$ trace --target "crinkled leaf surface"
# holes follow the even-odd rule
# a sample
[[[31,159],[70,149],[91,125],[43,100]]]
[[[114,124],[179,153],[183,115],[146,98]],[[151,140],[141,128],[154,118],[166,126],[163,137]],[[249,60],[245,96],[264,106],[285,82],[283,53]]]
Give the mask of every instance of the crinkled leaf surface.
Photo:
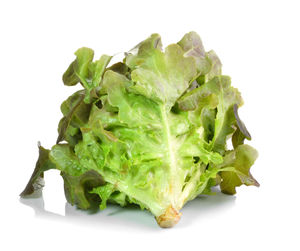
[[[175,102],[184,92],[189,86],[191,81],[196,74],[196,65],[195,60],[191,57],[185,57],[184,52],[180,46],[176,44],[169,45],[165,50],[165,53],[155,47],[155,41],[161,38],[157,35],[153,35],[150,39],[145,41],[139,48],[137,55],[129,55],[126,62],[133,71],[131,73],[131,78],[134,84],[130,89],[137,94],[140,94],[158,103],[165,105],[167,110],[171,108],[175,103]]]

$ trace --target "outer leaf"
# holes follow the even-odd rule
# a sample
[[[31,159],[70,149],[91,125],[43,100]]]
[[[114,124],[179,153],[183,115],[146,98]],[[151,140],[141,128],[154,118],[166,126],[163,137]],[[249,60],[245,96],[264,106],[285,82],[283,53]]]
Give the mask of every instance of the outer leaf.
[[[166,104],[168,110],[174,105],[176,101],[185,91],[189,86],[191,81],[196,74],[196,67],[195,60],[191,57],[185,57],[184,52],[181,47],[175,44],[170,45],[165,49],[165,53],[154,47],[155,41],[159,38],[154,35],[149,39],[147,40],[139,47],[138,55],[130,55],[126,58],[126,62],[132,70],[131,77],[135,84],[131,89],[135,93],[140,94],[158,103]]]
[[[120,74],[124,75],[128,77],[130,75],[129,68],[127,65],[121,62],[119,62],[109,67],[107,70],[111,70]]]
[[[61,176],[63,177],[64,181],[64,187],[65,195],[67,200],[70,204],[75,205],[82,209],[86,209],[90,208],[93,204],[99,202],[98,198],[89,193],[93,188],[104,186],[105,182],[100,174],[93,170],[91,170],[86,172],[79,176],[75,176],[71,175],[66,172],[61,172]]]
[[[253,148],[248,145],[239,145],[236,149],[227,153],[224,158],[224,162],[218,167],[232,167],[235,169],[232,171],[225,171],[221,172],[222,183],[220,184],[222,193],[235,194],[236,190],[235,188],[244,184],[248,186],[250,185],[259,186],[259,183],[255,180],[251,174],[249,169],[254,163],[258,155],[257,151]]]
[[[153,49],[157,49],[161,51],[162,51],[162,45],[161,38],[159,34],[152,34],[149,38],[143,41],[138,44],[128,52],[126,54],[125,52],[126,60],[126,64],[132,69],[136,67],[142,60],[137,58],[136,56],[142,52],[146,52]]]
[[[102,79],[103,74],[112,57],[107,55],[102,55],[100,59],[93,63],[92,61],[94,56],[94,51],[88,48],[84,47],[75,52],[76,58],[71,64],[63,76],[63,81],[65,85],[76,85],[79,81],[85,89],[86,93],[84,100],[87,104],[92,102],[92,97],[96,95],[95,88],[98,87]]]
[[[226,140],[228,136],[234,132],[233,124],[234,124],[236,120],[234,114],[233,106],[236,104],[239,106],[243,103],[242,99],[238,90],[230,86],[230,78],[226,76],[221,76],[211,79],[216,84],[214,89],[219,100],[215,122],[215,131],[214,136],[211,143],[211,149],[222,154],[225,152]]]
[[[199,36],[196,32],[190,32],[186,34],[185,34],[183,38],[178,42],[178,44],[185,52],[184,56],[188,57],[192,57],[195,59],[197,68],[199,74],[206,74],[210,71],[211,67],[211,62],[206,56],[205,50],[200,37]]]
[[[91,65],[92,85],[93,88],[98,87],[102,79],[103,74],[112,57],[107,55],[102,55],[99,60],[98,60]]]
[[[82,47],[75,52],[76,58],[70,65],[67,70],[63,75],[63,80],[64,84],[70,86],[75,85],[79,82],[81,82],[84,87],[87,88],[88,86],[87,79],[89,75],[89,65],[92,61],[94,56],[94,51],[88,48],[84,47]]]
[[[214,78],[216,76],[218,76],[222,74],[222,64],[216,53],[212,50],[206,54],[206,56],[210,64],[210,69],[206,76],[206,80],[210,80]]]
[[[245,138],[247,138],[249,140],[251,140],[251,136],[247,129],[245,125],[241,120],[239,117],[238,112],[238,107],[236,103],[234,106],[234,113],[236,121],[237,128],[232,137],[232,143],[234,148],[235,148],[239,145],[243,144]]]
[[[36,163],[36,165],[31,177],[28,183],[25,188],[20,195],[22,197],[27,197],[34,194],[35,191],[41,190],[44,184],[43,178],[44,174],[44,172],[50,169],[55,169],[55,165],[49,160],[49,153],[50,151],[42,147],[39,141],[38,145],[39,151],[39,157]]]
[[[82,126],[88,121],[91,105],[84,103],[85,91],[81,90],[72,95],[65,101],[61,104],[61,110],[64,116],[61,120],[59,124],[58,131],[59,134],[57,139],[56,144],[64,140],[66,140],[73,145],[78,142],[78,139],[80,139],[80,132],[77,130]]]
[[[80,160],[78,158],[74,153],[72,148],[69,145],[65,144],[57,144],[59,145],[54,145],[51,150],[49,156],[50,160],[55,164],[57,169],[66,173],[73,176],[79,176],[91,169],[89,169],[84,167],[80,164]]]
[[[218,86],[220,79],[216,78],[199,87],[189,92],[184,95],[178,100],[179,108],[183,110],[194,110],[198,108],[200,106],[201,108],[207,105],[208,106],[213,109],[217,106],[219,101],[217,96],[219,92],[219,86]]]
[[[246,137],[245,136],[240,130],[238,126],[232,136],[232,144],[234,148],[234,149],[238,147],[237,146],[244,144],[244,141]]]
[[[201,40],[199,36],[196,32],[190,32],[184,35],[184,36],[178,43],[186,53],[184,54],[187,56],[192,56],[196,58],[199,57],[205,57],[205,52],[204,47]]]

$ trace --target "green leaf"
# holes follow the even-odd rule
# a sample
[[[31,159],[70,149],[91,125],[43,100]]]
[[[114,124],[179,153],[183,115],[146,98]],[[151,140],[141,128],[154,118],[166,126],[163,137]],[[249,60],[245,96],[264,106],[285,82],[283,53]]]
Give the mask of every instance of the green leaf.
[[[200,38],[198,34],[197,33],[192,31],[184,35],[184,36],[178,43],[186,53],[184,54],[187,56],[191,56],[196,58],[199,57],[205,57],[205,52],[204,47]]]
[[[109,70],[110,70],[126,76],[126,77],[130,76],[129,67],[125,64],[121,62],[119,62],[114,64],[108,68],[106,69]]]
[[[244,144],[244,141],[246,137],[245,136],[240,130],[239,127],[237,127],[232,136],[232,144],[234,148],[234,149],[238,147],[237,146]]]
[[[178,42],[178,44],[185,52],[184,56],[188,57],[192,57],[195,59],[198,72],[202,75],[206,74],[210,71],[211,67],[211,61],[210,59],[206,57],[206,53],[200,37],[199,36],[196,32],[190,32],[186,34],[185,34],[183,38]]]
[[[90,193],[94,188],[104,186],[105,182],[101,175],[94,170],[90,170],[78,176],[71,175],[66,172],[61,172],[61,176],[63,177],[64,183],[64,189],[66,198],[69,203],[76,206],[81,209],[89,209],[95,204],[99,203],[97,196],[94,196]]]
[[[236,130],[233,135],[232,138],[232,143],[234,148],[235,148],[239,145],[241,145],[244,143],[244,139],[246,139],[251,140],[251,136],[246,127],[239,117],[238,112],[238,107],[236,103],[233,108],[234,108],[234,113],[236,121]]]
[[[70,65],[67,70],[63,75],[63,81],[65,85],[70,86],[76,85],[77,83],[81,82],[81,83],[86,89],[88,86],[87,79],[89,76],[89,66],[93,59],[94,55],[94,51],[91,49],[84,47],[82,47],[75,52],[76,58]]]
[[[216,109],[209,109],[208,107],[204,107],[201,111],[200,119],[204,129],[204,133],[203,136],[204,140],[208,143],[213,139],[215,130],[215,123],[216,113]]]
[[[94,188],[90,193],[98,194],[100,196],[101,200],[100,209],[102,210],[106,208],[106,203],[109,198],[111,195],[115,190],[115,189],[114,185],[110,184],[106,184],[106,185]]]
[[[222,193],[232,194],[236,194],[236,187],[240,186],[244,184],[248,186],[250,185],[259,186],[259,184],[253,177],[250,172],[250,168],[254,163],[258,155],[257,151],[253,148],[248,145],[238,145],[235,150],[227,152],[224,158],[224,162],[218,167],[230,167],[235,168],[231,171],[222,171],[221,174],[222,181],[220,185]]]
[[[197,109],[200,105],[201,108],[205,106],[207,106],[212,109],[216,108],[216,105],[217,107],[219,101],[217,96],[219,91],[217,86],[218,78],[217,78],[213,80],[212,80],[197,88],[189,92],[184,95],[178,100],[179,108],[183,110],[190,111]]]
[[[39,141],[38,145],[39,151],[39,157],[36,163],[36,165],[34,170],[25,188],[20,195],[21,197],[25,197],[34,196],[35,192],[41,190],[44,184],[43,178],[44,176],[44,172],[50,169],[55,169],[55,164],[50,161],[49,157],[49,153],[50,151],[42,147]]]
[[[144,52],[149,51],[147,50],[157,49],[161,51],[162,51],[162,44],[160,35],[155,33],[145,40],[139,43],[129,51],[130,52],[125,53],[126,59],[126,65],[127,65],[131,68],[137,67],[136,66],[138,62],[136,61],[137,59],[136,57],[137,53]]]
[[[126,194],[122,193],[118,191],[116,191],[112,193],[109,198],[109,202],[118,204],[123,207],[127,205],[127,198]]]
[[[137,55],[128,55],[126,59],[126,64],[132,69],[131,78],[134,83],[134,85],[130,87],[132,92],[142,95],[154,101],[159,104],[161,103],[166,105],[168,110],[174,105],[176,101],[185,91],[189,87],[190,83],[196,75],[196,67],[195,60],[191,57],[185,57],[184,52],[180,46],[176,44],[169,45],[165,50],[165,53],[155,47],[155,41],[161,38],[157,35],[153,35],[140,45]]]
[[[66,140],[73,145],[77,143],[80,138],[80,132],[78,129],[83,126],[87,123],[90,113],[91,105],[84,103],[85,94],[84,90],[80,90],[71,95],[67,100],[63,102],[61,106],[61,110],[64,116],[61,120],[59,124],[58,131],[59,134],[56,143],[57,144],[64,140]]]
[[[238,106],[242,105],[243,101],[240,94],[237,89],[230,86],[231,81],[228,76],[219,76],[215,77],[211,80],[214,84],[214,88],[215,93],[218,97],[219,101],[217,107],[217,112],[215,122],[215,129],[214,136],[210,144],[210,148],[214,151],[221,153],[219,154],[224,154],[226,147],[226,141],[227,137],[231,135],[235,131],[233,126],[236,121],[233,108],[234,104],[237,104]]]
[[[74,153],[72,148],[67,144],[58,144],[53,146],[50,152],[49,157],[51,161],[55,164],[57,169],[66,173],[74,176],[78,176],[90,170],[86,168],[81,165],[80,161],[76,155]]]
[[[208,81],[212,79],[217,76],[220,76],[222,73],[222,64],[216,53],[212,50],[208,52],[207,52],[206,56],[210,64],[210,69],[206,76],[205,76]]]
[[[102,79],[103,74],[112,57],[107,55],[102,55],[99,60],[95,61],[92,65],[91,68],[92,68],[91,72],[92,76],[92,87],[98,87]]]
[[[79,81],[85,89],[86,94],[84,98],[84,103],[92,103],[92,97],[96,95],[95,88],[98,87],[102,79],[103,74],[112,57],[107,55],[102,55],[98,61],[92,62],[94,55],[94,51],[86,47],[82,47],[75,52],[76,58],[71,64],[63,76],[63,80],[64,84],[69,86],[76,85]]]

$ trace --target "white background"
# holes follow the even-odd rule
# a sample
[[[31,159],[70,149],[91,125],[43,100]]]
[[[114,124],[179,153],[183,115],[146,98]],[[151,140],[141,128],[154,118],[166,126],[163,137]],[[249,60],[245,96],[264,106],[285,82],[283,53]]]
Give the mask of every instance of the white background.
[[[1,197],[0,218],[1,233],[0,250],[118,250],[232,250],[300,250],[299,238],[300,214],[299,199],[300,155],[299,146],[300,70],[299,1],[162,1],[99,1],[0,1],[0,15],[1,129],[0,145],[1,167],[0,193]],[[182,219],[174,229],[160,229],[151,215],[144,211],[109,206],[106,210],[93,215],[77,210],[65,202],[61,178],[56,170],[47,172],[43,199],[19,200],[18,194],[22,191],[32,172],[37,158],[37,140],[48,148],[55,144],[57,124],[61,116],[59,104],[79,87],[63,87],[61,76],[74,57],[73,53],[81,46],[93,47],[97,57],[103,53],[110,54],[127,51],[154,32],[161,34],[164,45],[177,41],[187,32],[193,30],[199,33],[207,50],[214,49],[222,60],[224,73],[232,77],[233,85],[242,92],[245,104],[240,110],[240,115],[254,138],[250,144],[259,150],[260,155],[251,172],[261,184],[261,188],[251,187],[240,187],[236,196],[219,195],[195,200],[187,204],[182,211]]]

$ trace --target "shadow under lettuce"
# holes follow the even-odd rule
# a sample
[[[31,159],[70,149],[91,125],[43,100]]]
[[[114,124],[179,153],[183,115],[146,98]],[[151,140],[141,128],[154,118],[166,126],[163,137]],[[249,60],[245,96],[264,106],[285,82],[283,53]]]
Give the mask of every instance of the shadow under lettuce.
[[[73,224],[82,224],[91,227],[102,228],[100,227],[111,228],[118,227],[119,229],[124,227],[125,229],[132,228],[136,229],[137,227],[152,231],[156,231],[161,229],[157,224],[152,214],[146,210],[140,210],[140,208],[134,205],[127,206],[123,208],[117,205],[109,204],[105,210],[100,211],[97,206],[87,210],[82,210],[66,202],[65,207],[65,215],[62,215],[46,210],[43,196],[36,198],[20,198],[21,203],[32,208],[35,213],[35,217],[38,217],[65,221],[65,222]],[[186,204],[181,211],[183,213],[181,219],[175,228],[185,227],[191,225],[195,222],[200,222],[202,217],[208,218],[207,217],[214,213],[222,214],[223,211],[232,207],[235,202],[235,197],[223,194],[216,190],[215,189],[216,194],[208,196],[201,196]]]

